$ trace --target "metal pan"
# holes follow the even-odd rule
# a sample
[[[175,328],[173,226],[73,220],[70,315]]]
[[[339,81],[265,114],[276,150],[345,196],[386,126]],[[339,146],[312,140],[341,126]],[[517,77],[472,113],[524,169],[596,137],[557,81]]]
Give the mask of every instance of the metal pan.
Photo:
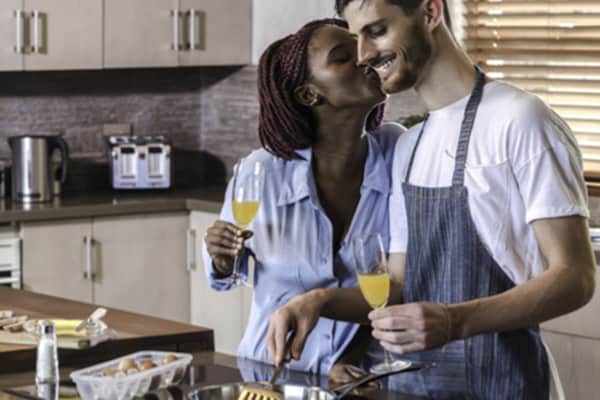
[[[336,400],[341,399],[358,387],[370,382],[389,376],[430,367],[435,366],[432,364],[411,363],[411,365],[405,369],[377,375],[370,375],[349,384],[342,385],[330,390],[326,390],[318,387],[301,385],[287,384],[277,384],[273,385],[273,389],[283,394],[285,400]],[[188,400],[237,400],[244,387],[253,383],[233,383],[231,384],[217,385],[207,386],[191,390],[187,396]]]

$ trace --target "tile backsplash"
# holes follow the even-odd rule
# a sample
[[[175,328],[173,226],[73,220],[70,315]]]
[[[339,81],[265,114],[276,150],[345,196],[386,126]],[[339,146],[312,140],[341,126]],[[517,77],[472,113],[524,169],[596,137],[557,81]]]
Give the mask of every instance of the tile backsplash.
[[[41,133],[56,133],[64,135],[70,147],[73,166],[65,192],[107,189],[108,185],[105,157],[105,145],[102,133],[104,124],[126,123],[131,125],[134,134],[166,135],[180,154],[176,161],[176,180],[184,175],[193,176],[196,184],[204,184],[225,179],[236,159],[259,147],[257,131],[259,109],[256,90],[256,66],[240,67],[111,70],[93,71],[25,72],[0,72],[0,159],[11,159],[6,139],[10,135]],[[390,97],[386,118],[394,120],[420,111],[424,108],[413,92]],[[191,183],[181,181],[182,186]]]

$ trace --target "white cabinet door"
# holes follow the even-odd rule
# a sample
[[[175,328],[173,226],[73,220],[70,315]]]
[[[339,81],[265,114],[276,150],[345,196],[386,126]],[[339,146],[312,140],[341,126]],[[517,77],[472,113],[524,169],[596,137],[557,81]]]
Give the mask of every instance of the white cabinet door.
[[[218,214],[195,211],[190,215],[190,226],[196,238],[195,260],[196,268],[191,272],[190,281],[191,309],[191,323],[213,329],[215,334],[215,351],[235,355],[245,329],[251,302],[252,290],[246,287],[241,287],[227,291],[218,292],[210,288],[205,274],[202,256],[202,241],[207,228],[218,219]]]
[[[25,70],[56,70],[97,69],[102,68],[102,0],[52,0],[25,0],[25,8],[28,14],[29,26],[29,37],[28,44],[32,47],[25,59]]]
[[[25,19],[22,0],[2,0],[0,3],[0,71],[17,70],[23,70],[23,55],[18,51],[24,51],[25,31]],[[21,45],[21,50],[17,50],[17,45]],[[17,11],[22,11],[22,14],[17,15]]]
[[[179,0],[105,0],[104,23],[104,68],[154,67],[177,66],[179,50],[172,48],[176,41],[181,44],[181,24],[182,19],[177,13]]]
[[[93,220],[93,233],[96,258],[94,262],[94,302],[97,304],[181,322],[189,322],[190,309],[189,274],[186,268],[186,233],[189,222],[188,213],[167,213],[122,217],[98,218]]]
[[[592,299],[587,305],[580,309],[568,314],[543,323],[541,327],[546,330],[562,333],[577,335],[596,339],[600,339],[600,323],[598,323],[598,317],[600,314],[600,290],[597,289]],[[596,272],[596,282],[600,282],[600,267]]]
[[[23,288],[30,291],[90,303],[92,302],[92,281],[85,273],[87,260],[85,239],[91,237],[91,220],[86,219],[68,221],[36,223],[23,223],[21,227],[22,246],[22,272]]]
[[[179,65],[185,66],[202,65],[240,65],[250,63],[251,54],[251,23],[252,7],[251,0],[180,0],[180,8],[182,12],[182,34],[184,38],[184,48],[179,54]]]
[[[600,375],[600,340],[591,339],[587,338],[544,331],[542,335],[556,362],[565,394],[566,399],[596,399],[600,390],[600,381],[598,378]]]

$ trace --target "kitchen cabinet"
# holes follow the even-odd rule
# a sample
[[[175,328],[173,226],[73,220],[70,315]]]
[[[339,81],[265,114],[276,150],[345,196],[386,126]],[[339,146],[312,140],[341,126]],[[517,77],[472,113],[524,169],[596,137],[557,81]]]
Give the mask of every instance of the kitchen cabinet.
[[[600,380],[597,379],[600,374],[600,340],[593,339],[548,331],[543,331],[542,335],[546,344],[550,349],[557,365],[566,399],[593,399],[597,398],[600,391]]]
[[[19,70],[23,69],[23,62],[22,45],[24,28],[22,27],[23,21],[21,14],[23,11],[23,0],[2,0],[0,3],[0,71],[7,70]]]
[[[199,66],[247,64],[250,60],[251,26],[251,0],[105,0],[104,21],[104,68]]]
[[[55,296],[77,301],[88,302],[93,302],[93,282],[86,276],[86,245],[92,233],[92,225],[89,219],[44,223],[35,222],[22,224],[21,230],[22,246],[22,280],[24,289],[43,294]]]
[[[189,221],[187,213],[166,213],[162,214],[135,215],[117,218],[111,217],[40,223],[22,223],[21,230],[23,253],[22,275],[24,290],[112,307],[157,317],[185,322],[189,321],[189,276],[186,266],[186,234]]]
[[[252,299],[252,289],[244,286],[227,291],[218,292],[210,288],[204,271],[204,265],[202,255],[202,240],[207,229],[218,218],[218,214],[194,211],[190,215],[190,227],[191,241],[197,245],[190,249],[193,268],[190,274],[191,313],[191,323],[195,325],[204,326],[214,330],[215,334],[215,351],[233,355],[237,354],[237,349],[243,335],[248,319],[249,311]]]
[[[44,0],[26,0],[22,1],[9,0],[1,2],[0,11],[0,70],[56,70],[97,69],[102,67],[102,0],[55,0],[51,2]]]

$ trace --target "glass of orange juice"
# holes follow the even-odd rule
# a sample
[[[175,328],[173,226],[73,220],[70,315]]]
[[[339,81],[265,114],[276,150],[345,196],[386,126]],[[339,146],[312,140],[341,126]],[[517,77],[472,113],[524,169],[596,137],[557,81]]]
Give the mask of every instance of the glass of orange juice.
[[[388,267],[386,248],[380,234],[376,233],[368,235],[354,238],[352,242],[352,246],[354,258],[354,264],[361,292],[368,304],[374,309],[378,309],[386,307],[389,299],[390,289],[390,275]],[[410,362],[403,360],[393,360],[391,355],[387,350],[383,349],[384,353],[384,362],[376,365],[371,368],[370,372],[376,374],[402,370],[410,366]]]
[[[233,218],[237,226],[243,230],[248,228],[256,216],[259,210],[264,181],[264,168],[261,162],[241,159],[233,168],[231,199]],[[240,254],[235,257],[234,264],[234,268],[230,279],[234,285],[245,284],[251,286],[241,279],[240,269],[242,258]]]

